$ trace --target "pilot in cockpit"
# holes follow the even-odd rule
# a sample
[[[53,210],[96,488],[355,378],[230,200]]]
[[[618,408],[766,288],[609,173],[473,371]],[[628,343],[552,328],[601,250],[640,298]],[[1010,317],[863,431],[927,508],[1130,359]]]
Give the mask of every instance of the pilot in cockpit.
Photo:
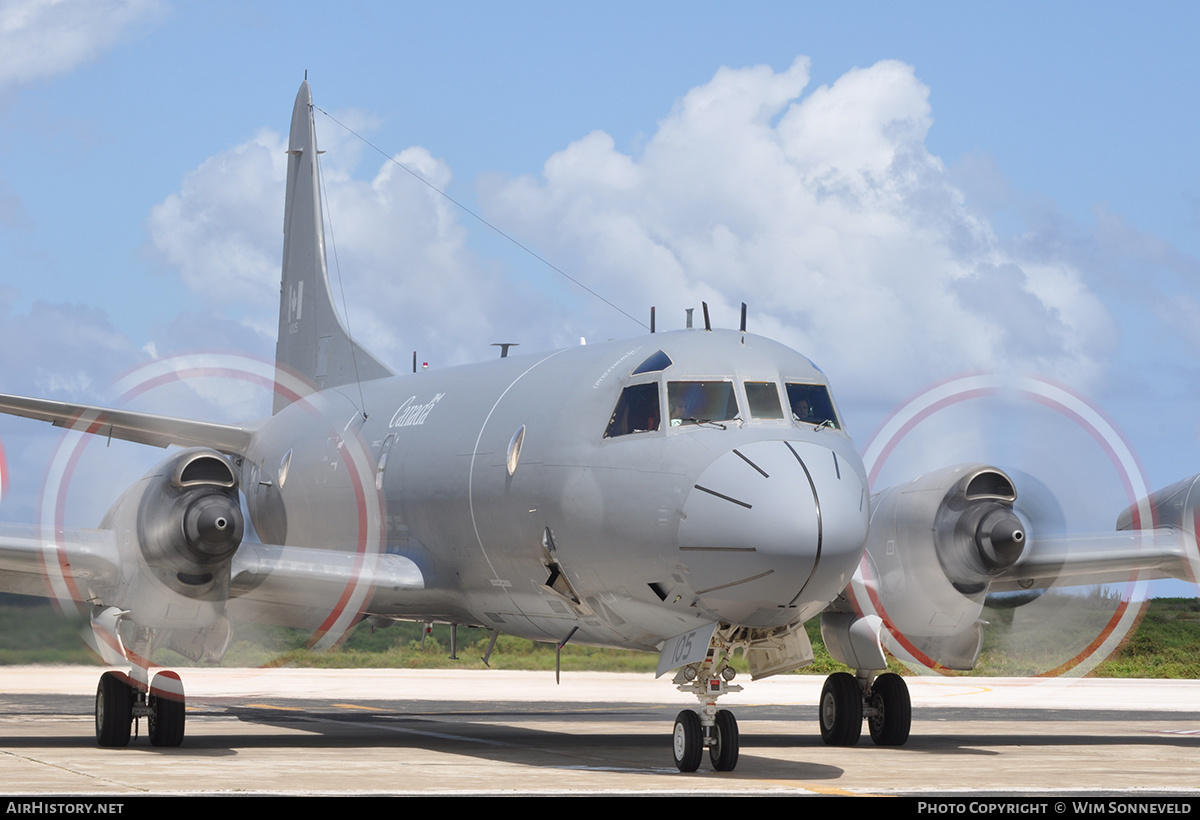
[[[670,422],[672,426],[679,426],[686,422],[695,423],[704,401],[703,386],[699,383],[672,383],[671,395],[672,403]],[[675,389],[677,384],[683,389]]]

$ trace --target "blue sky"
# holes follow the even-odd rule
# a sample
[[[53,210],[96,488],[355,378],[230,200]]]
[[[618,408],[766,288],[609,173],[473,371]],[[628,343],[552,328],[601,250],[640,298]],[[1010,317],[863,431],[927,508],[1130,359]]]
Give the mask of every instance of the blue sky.
[[[99,403],[112,402],[115,378],[153,357],[198,350],[243,350],[268,359],[273,351],[282,210],[282,146],[296,89],[307,70],[316,104],[638,318],[657,304],[660,327],[681,324],[683,310],[707,299],[719,324],[734,325],[738,302],[749,302],[751,328],[808,353],[829,375],[860,447],[897,404],[931,384],[974,371],[1038,375],[1092,400],[1124,435],[1155,487],[1200,470],[1200,185],[1200,76],[1193,52],[1200,11],[1187,4],[1117,4],[673,3],[210,3],[0,1],[0,362],[4,391]],[[638,333],[639,326],[580,291],[411,179],[323,115],[317,116],[334,232],[352,327],[382,357],[402,369],[415,349],[435,367],[491,357],[493,341],[520,341],[525,351]],[[1017,469],[1039,459],[1081,467],[1056,493],[1093,499],[1082,525],[1108,528],[1124,496],[1089,436],[1065,436],[1044,409],[998,402],[931,436],[934,462],[987,458]],[[28,421],[0,422],[13,477],[0,517],[28,520],[56,433]],[[226,417],[267,412],[199,390],[172,400],[189,415]],[[110,455],[134,477],[158,456],[114,446]],[[96,491],[86,514],[113,500]],[[896,480],[917,466],[893,464]]]

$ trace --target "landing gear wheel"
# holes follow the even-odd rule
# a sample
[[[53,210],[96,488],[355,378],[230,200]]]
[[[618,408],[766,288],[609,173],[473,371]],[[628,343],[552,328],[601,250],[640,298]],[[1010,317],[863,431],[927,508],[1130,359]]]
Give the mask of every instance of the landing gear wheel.
[[[692,710],[683,710],[678,715],[674,724],[673,737],[673,749],[676,766],[682,772],[693,772],[697,770],[701,760],[703,749],[703,740],[700,720],[698,715]]]
[[[739,732],[736,718],[731,711],[722,709],[716,712],[713,734],[714,743],[709,748],[710,761],[715,771],[732,771],[736,766],[739,755]]]
[[[185,730],[185,701],[181,680],[176,672],[166,671],[154,676],[147,700],[151,713],[149,717],[149,735],[151,744],[155,746],[174,747],[181,745]]]
[[[901,746],[908,740],[911,724],[911,702],[906,684],[900,676],[892,673],[887,673],[877,677],[872,686],[870,702],[876,714],[868,718],[868,726],[871,738],[877,746]]]
[[[863,716],[862,694],[855,676],[841,672],[829,676],[823,687],[819,708],[819,715],[821,735],[826,745],[835,746],[855,746],[861,735]]]
[[[95,706],[96,738],[99,745],[105,747],[123,747],[128,745],[131,733],[132,709],[134,698],[134,690],[127,682],[126,676],[119,673],[110,671],[103,674],[98,684]]]

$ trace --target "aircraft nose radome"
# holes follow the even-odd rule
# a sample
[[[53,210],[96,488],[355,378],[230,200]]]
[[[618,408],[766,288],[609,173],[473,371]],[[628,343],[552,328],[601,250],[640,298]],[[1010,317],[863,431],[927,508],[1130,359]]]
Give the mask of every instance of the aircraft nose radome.
[[[821,586],[834,586],[854,571],[866,537],[868,517],[867,495],[858,471],[832,450],[817,443],[798,441],[763,441],[741,446],[715,460],[700,476],[684,503],[679,532],[679,551],[693,587],[706,604],[725,619],[741,623],[784,616],[779,608],[798,605],[810,595],[824,595],[827,602],[838,590],[801,590],[819,579]]]

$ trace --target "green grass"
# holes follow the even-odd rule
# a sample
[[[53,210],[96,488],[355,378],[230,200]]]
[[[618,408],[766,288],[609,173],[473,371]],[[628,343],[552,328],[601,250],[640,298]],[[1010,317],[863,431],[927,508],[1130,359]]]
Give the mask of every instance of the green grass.
[[[1200,601],[1194,599],[1172,598],[1153,601],[1136,629],[1121,647],[1094,671],[1094,677],[1127,677],[1200,679]]]
[[[221,666],[294,666],[318,668],[485,668],[482,659],[490,635],[484,630],[459,628],[457,660],[449,659],[450,628],[439,624],[426,639],[424,651],[420,647],[421,624],[398,623],[383,629],[373,630],[366,624],[359,625],[338,648],[320,653],[303,647],[307,634],[293,629],[247,625],[235,629],[235,638]],[[658,656],[653,653],[569,645],[562,651],[561,668],[565,671],[652,672],[656,669]],[[555,646],[501,634],[490,659],[490,669],[553,670],[555,666]],[[806,674],[825,674],[846,669],[829,655],[821,641],[818,621],[811,621],[806,627],[814,648],[814,664],[802,670]],[[180,665],[180,659],[164,652],[154,658],[165,665]],[[732,663],[739,673],[748,674],[747,663],[738,654]],[[899,663],[891,661],[892,671],[904,671]]]
[[[289,666],[323,668],[484,668],[482,659],[490,635],[484,630],[460,628],[457,661],[449,658],[450,628],[438,624],[421,651],[421,624],[399,623],[379,630],[361,623],[338,648],[322,653],[304,647],[309,634],[295,629],[255,624],[238,625],[221,667]],[[1051,669],[1094,637],[1095,623],[1103,623],[1112,600],[1095,594],[1057,607],[1048,604],[1041,616],[1023,624],[1021,610],[988,610],[984,649],[973,675],[1000,676],[1039,674]],[[1090,674],[1103,677],[1200,678],[1200,601],[1189,599],[1155,599],[1124,645]],[[87,630],[86,619],[64,617],[42,600],[0,595],[0,664],[75,664],[96,662],[79,635]],[[657,663],[657,654],[569,645],[562,652],[562,670],[653,672]],[[554,645],[500,635],[489,663],[492,669],[554,670]],[[802,673],[823,675],[846,669],[830,657],[821,640],[817,620],[805,625],[814,648],[815,662]],[[153,660],[167,666],[191,665],[168,650],[159,650]],[[742,674],[748,670],[740,655],[733,664]],[[899,663],[890,660],[891,671],[908,674]],[[1019,647],[1013,644],[1016,635],[1022,636]]]
[[[37,664],[89,664],[95,662],[95,655],[86,646],[80,636],[83,629],[90,629],[85,618],[67,617],[57,611],[48,601],[16,595],[0,595],[0,665]]]
[[[1111,593],[1094,592],[1083,596],[1059,596],[1057,601],[1040,602],[1036,609],[985,610],[984,618],[989,622],[979,662],[970,674],[978,676],[1027,676],[1047,673],[1088,652],[1089,646],[1112,617],[1119,600]],[[1116,651],[1089,673],[1088,677],[1200,678],[1200,602],[1195,599],[1163,598],[1150,601],[1142,617]]]

